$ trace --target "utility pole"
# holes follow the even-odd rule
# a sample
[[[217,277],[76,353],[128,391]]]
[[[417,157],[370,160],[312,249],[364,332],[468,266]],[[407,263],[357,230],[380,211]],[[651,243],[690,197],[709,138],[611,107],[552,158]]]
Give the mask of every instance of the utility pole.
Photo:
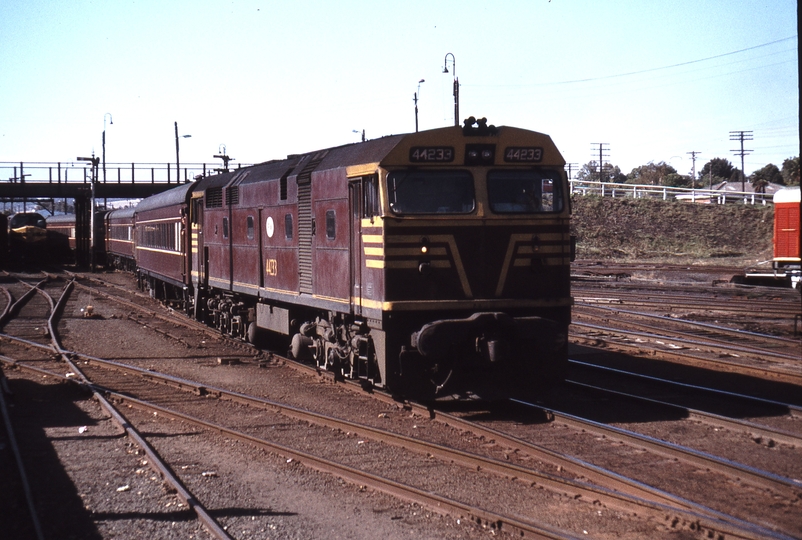
[[[413,100],[415,105],[415,132],[418,133],[418,98],[420,91],[420,84],[426,81],[423,79],[419,79],[417,90],[414,94]]]
[[[745,192],[745,181],[744,158],[745,155],[753,151],[754,150],[744,150],[744,141],[749,141],[753,140],[753,131],[730,131],[730,140],[740,141],[740,151],[736,150],[730,150],[736,154],[741,156],[741,174],[742,192]]]
[[[570,181],[572,178],[572,168],[577,168],[579,164],[575,163],[566,163],[565,167],[568,167],[568,180]]]
[[[604,183],[603,176],[603,166],[605,157],[609,158],[609,143],[591,143],[594,147],[598,145],[599,181]],[[594,153],[596,148],[593,148]],[[604,147],[607,146],[607,148]]]
[[[686,152],[686,154],[690,154],[692,157],[692,183],[691,187],[693,188],[695,184],[696,176],[696,171],[695,167],[696,155],[700,154],[702,152],[698,151],[689,151],[691,152]]]

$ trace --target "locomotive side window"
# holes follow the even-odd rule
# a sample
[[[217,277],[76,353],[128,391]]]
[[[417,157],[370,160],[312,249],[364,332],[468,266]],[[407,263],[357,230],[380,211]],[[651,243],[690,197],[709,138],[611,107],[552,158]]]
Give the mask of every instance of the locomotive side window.
[[[374,175],[363,179],[363,212],[362,217],[367,218],[373,217],[379,215],[379,205],[378,182],[378,178]]]
[[[443,171],[407,170],[391,172],[388,176],[388,195],[392,211],[397,214],[464,214],[471,213],[475,207],[475,199],[473,177],[469,171],[461,170]]]
[[[253,216],[247,216],[247,238],[249,239],[253,239],[254,237],[254,220]]]
[[[192,225],[199,225],[200,206],[202,201],[199,197],[192,200],[191,215],[190,213],[191,220]]]
[[[539,213],[560,212],[563,208],[563,196],[560,188],[559,175],[557,171],[534,169],[527,170],[493,170],[488,172],[487,185],[490,207],[494,213]]]
[[[336,236],[336,215],[334,210],[326,210],[326,238],[329,240],[334,240]]]
[[[285,224],[285,237],[288,241],[293,239],[293,214],[286,214],[284,222]]]

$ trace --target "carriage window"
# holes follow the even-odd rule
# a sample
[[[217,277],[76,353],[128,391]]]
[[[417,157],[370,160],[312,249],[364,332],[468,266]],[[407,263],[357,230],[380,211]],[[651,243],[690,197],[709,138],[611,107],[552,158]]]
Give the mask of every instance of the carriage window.
[[[326,210],[326,238],[329,240],[334,240],[336,236],[336,222],[335,218],[336,216],[334,210]]]
[[[292,214],[286,214],[284,222],[285,222],[285,237],[288,241],[293,239],[293,218]]]
[[[223,217],[223,238],[228,238],[229,234],[229,226],[228,219],[227,217]]]
[[[254,220],[253,216],[247,216],[247,238],[249,239],[253,239],[254,237]]]
[[[494,213],[536,213],[559,212],[563,210],[563,202],[559,172],[551,170],[530,169],[528,170],[494,170],[489,172],[487,178],[487,185],[490,208]]]
[[[461,170],[441,171],[406,170],[391,172],[387,179],[390,204],[392,211],[397,214],[464,214],[472,212],[475,207],[475,201],[473,179],[469,171]]]

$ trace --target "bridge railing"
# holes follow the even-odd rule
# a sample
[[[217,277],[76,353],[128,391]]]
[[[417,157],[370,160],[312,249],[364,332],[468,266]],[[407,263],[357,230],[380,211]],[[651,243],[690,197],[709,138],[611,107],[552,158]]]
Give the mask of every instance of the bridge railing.
[[[592,195],[605,197],[632,198],[652,198],[666,200],[680,200],[699,203],[722,204],[731,204],[736,203],[765,205],[773,202],[773,192],[759,193],[748,191],[731,191],[704,189],[699,188],[695,189],[664,186],[608,183],[574,180],[569,180],[571,195]]]
[[[98,167],[98,183],[173,183],[177,184],[189,182],[201,175],[205,176],[223,170],[221,163],[194,163],[180,164],[180,170],[176,170],[176,165],[169,163],[106,163],[105,170],[102,165]],[[91,162],[77,161],[75,162],[0,162],[0,183],[68,183],[73,184],[82,183],[91,184],[92,168]],[[238,164],[230,169],[238,168],[246,165]]]

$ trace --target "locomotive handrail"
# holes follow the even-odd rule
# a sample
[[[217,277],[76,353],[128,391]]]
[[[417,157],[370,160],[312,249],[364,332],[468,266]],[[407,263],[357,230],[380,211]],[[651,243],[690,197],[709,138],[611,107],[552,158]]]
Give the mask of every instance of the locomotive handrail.
[[[765,205],[773,203],[774,191],[763,193],[757,193],[750,191],[732,191],[716,189],[699,188],[695,189],[669,186],[661,186],[642,184],[627,184],[570,179],[569,182],[571,195],[591,195],[617,198],[650,198],[666,200],[676,200],[700,203],[723,204],[732,204],[736,203]]]

